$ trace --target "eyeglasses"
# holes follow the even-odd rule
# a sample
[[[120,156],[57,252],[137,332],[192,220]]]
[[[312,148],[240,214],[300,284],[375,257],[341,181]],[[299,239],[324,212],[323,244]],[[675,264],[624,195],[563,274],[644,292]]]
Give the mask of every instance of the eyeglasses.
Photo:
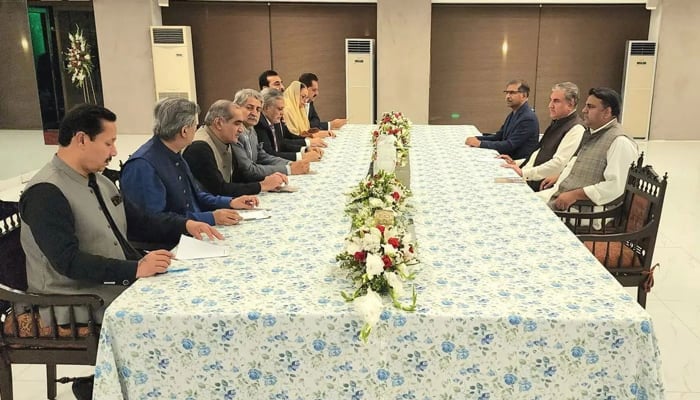
[[[519,93],[523,93],[522,92],[518,90],[519,91],[511,91],[505,90],[502,92],[508,95],[514,95]]]

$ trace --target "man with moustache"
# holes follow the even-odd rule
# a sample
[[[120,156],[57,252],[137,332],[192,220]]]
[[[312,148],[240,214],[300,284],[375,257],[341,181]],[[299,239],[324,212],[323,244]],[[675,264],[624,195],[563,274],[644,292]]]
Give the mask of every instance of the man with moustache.
[[[285,88],[281,77],[276,71],[272,70],[265,70],[259,77],[259,89],[262,90],[268,87],[275,89],[281,92],[284,92]]]
[[[579,97],[579,88],[571,82],[562,82],[553,86],[550,96],[549,113],[552,120],[550,125],[545,131],[539,145],[539,149],[532,154],[524,165],[518,166],[523,162],[513,161],[511,157],[504,155],[498,156],[508,161],[504,166],[512,169],[526,180],[529,186],[535,191],[539,191],[542,181],[548,176],[560,174],[578,147],[584,130],[581,120],[577,114],[576,109]]]
[[[566,210],[578,200],[589,200],[600,206],[611,202],[623,194],[629,167],[638,157],[637,144],[624,133],[618,119],[621,107],[620,95],[611,88],[600,87],[590,89],[588,98],[582,111],[586,127],[579,147],[574,156],[560,175],[546,178],[542,184],[542,188],[550,188],[537,194],[555,210]]]
[[[298,80],[308,88],[308,94],[309,98],[306,106],[306,110],[310,125],[313,128],[317,128],[321,130],[326,130],[339,129],[347,123],[347,119],[334,119],[330,121],[324,122],[319,117],[314,105],[314,101],[319,93],[319,88],[318,77],[313,73],[302,73]]]
[[[251,209],[259,203],[256,196],[241,196],[236,198],[214,195],[200,189],[187,163],[179,153],[186,147],[191,144],[196,130],[198,106],[194,103],[182,98],[166,98],[157,103],[154,112],[154,136],[138,149],[123,166],[121,177],[121,187],[124,193],[139,206],[151,213],[170,213],[188,217],[214,225],[228,225],[237,224],[242,217],[232,209]],[[136,234],[133,240],[145,241]]]
[[[234,163],[231,146],[238,142],[238,137],[245,130],[244,121],[245,117],[244,110],[229,100],[218,100],[211,105],[204,119],[204,125],[197,130],[192,144],[185,149],[183,156],[189,165],[194,176],[209,193],[236,197],[248,194],[257,194],[263,191],[274,190],[287,181],[286,175],[276,172],[267,176],[260,182],[232,182]]]
[[[512,109],[501,128],[493,135],[474,137],[468,137],[465,142],[467,146],[493,149],[514,159],[526,159],[537,148],[539,135],[539,126],[537,118],[528,103],[530,87],[524,80],[511,80],[504,91],[507,106]]]
[[[258,140],[254,126],[258,124],[262,107],[263,99],[260,93],[252,89],[242,89],[235,94],[233,102],[244,110],[246,118],[244,122],[246,129],[239,135],[238,142],[232,145],[233,157],[235,161],[234,180],[241,182],[258,181],[271,174],[277,172],[287,175],[307,174],[309,170],[309,162],[304,160],[296,161],[291,161],[268,154],[262,147]]]
[[[126,239],[126,234],[136,231],[148,239],[177,242],[181,234],[189,234],[200,240],[202,235],[222,239],[221,235],[209,225],[179,216],[164,214],[147,214],[122,196],[114,184],[100,173],[117,153],[115,143],[117,138],[116,115],[106,108],[96,105],[82,104],[67,112],[61,123],[59,131],[59,148],[53,159],[38,172],[27,185],[21,197],[19,207],[22,221],[21,242],[25,253],[29,292],[53,294],[96,294],[104,300],[104,307],[96,311],[94,323],[101,323],[105,308],[129,285],[139,278],[166,272],[174,255],[162,249],[143,254],[135,249]],[[70,312],[64,307],[55,307],[56,324],[62,325],[70,323]],[[74,317],[78,323],[87,323],[89,318],[87,309],[76,308]],[[45,327],[50,325],[49,310],[41,308],[40,313]]]

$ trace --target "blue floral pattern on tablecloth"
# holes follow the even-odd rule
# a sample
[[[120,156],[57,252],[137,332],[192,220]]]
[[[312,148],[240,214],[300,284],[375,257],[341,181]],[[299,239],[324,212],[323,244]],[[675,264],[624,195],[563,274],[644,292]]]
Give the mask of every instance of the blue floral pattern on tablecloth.
[[[386,299],[386,308],[365,345],[357,336],[363,321],[338,293],[353,288],[334,261],[350,228],[350,220],[343,215],[344,194],[366,174],[370,156],[370,126],[346,126],[330,144],[322,162],[311,164],[318,174],[289,177],[299,193],[261,195],[262,207],[271,208],[272,218],[221,229],[232,257],[174,262],[174,266],[190,270],[139,280],[110,306],[104,318],[96,367],[95,399],[453,399],[663,399],[659,350],[650,318],[525,184],[493,182],[495,177],[513,176],[511,171],[500,167],[489,151],[464,147],[464,140],[474,129],[466,126],[414,126],[410,156],[413,215],[421,263],[415,280],[419,306],[414,314],[397,310]]]

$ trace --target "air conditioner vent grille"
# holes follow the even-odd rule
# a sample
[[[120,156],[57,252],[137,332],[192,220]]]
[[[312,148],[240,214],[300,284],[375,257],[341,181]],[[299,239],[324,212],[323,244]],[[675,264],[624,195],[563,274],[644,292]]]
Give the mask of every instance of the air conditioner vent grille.
[[[348,53],[354,53],[371,54],[371,41],[367,40],[347,40],[347,49]]]
[[[184,34],[182,28],[153,28],[153,36],[154,44],[184,44]]]
[[[165,98],[176,98],[189,99],[190,97],[188,93],[186,92],[158,92],[158,101],[161,100]]]
[[[633,42],[631,44],[630,55],[655,55],[656,47],[656,42]]]

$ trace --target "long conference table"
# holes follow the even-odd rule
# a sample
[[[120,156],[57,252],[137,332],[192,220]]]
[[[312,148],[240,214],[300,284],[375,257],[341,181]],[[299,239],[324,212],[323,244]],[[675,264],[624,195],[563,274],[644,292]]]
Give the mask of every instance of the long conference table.
[[[351,223],[343,212],[347,192],[366,175],[371,156],[370,125],[349,125],[331,140],[322,162],[312,164],[315,174],[290,177],[290,183],[300,189],[295,194],[261,194],[261,206],[271,210],[272,217],[221,229],[232,256],[174,262],[172,267],[189,269],[137,281],[110,305],[103,320],[96,371],[94,399],[604,399],[663,399],[659,349],[650,317],[523,183],[495,183],[495,177],[510,176],[489,151],[464,147],[464,137],[478,133],[472,126],[413,126],[410,159],[413,217],[420,261],[415,282],[419,300],[416,312],[395,310],[387,298],[380,320],[365,344],[357,336],[363,322],[352,304],[344,301],[339,292],[352,292],[353,284],[337,266],[334,257],[342,250]]]

